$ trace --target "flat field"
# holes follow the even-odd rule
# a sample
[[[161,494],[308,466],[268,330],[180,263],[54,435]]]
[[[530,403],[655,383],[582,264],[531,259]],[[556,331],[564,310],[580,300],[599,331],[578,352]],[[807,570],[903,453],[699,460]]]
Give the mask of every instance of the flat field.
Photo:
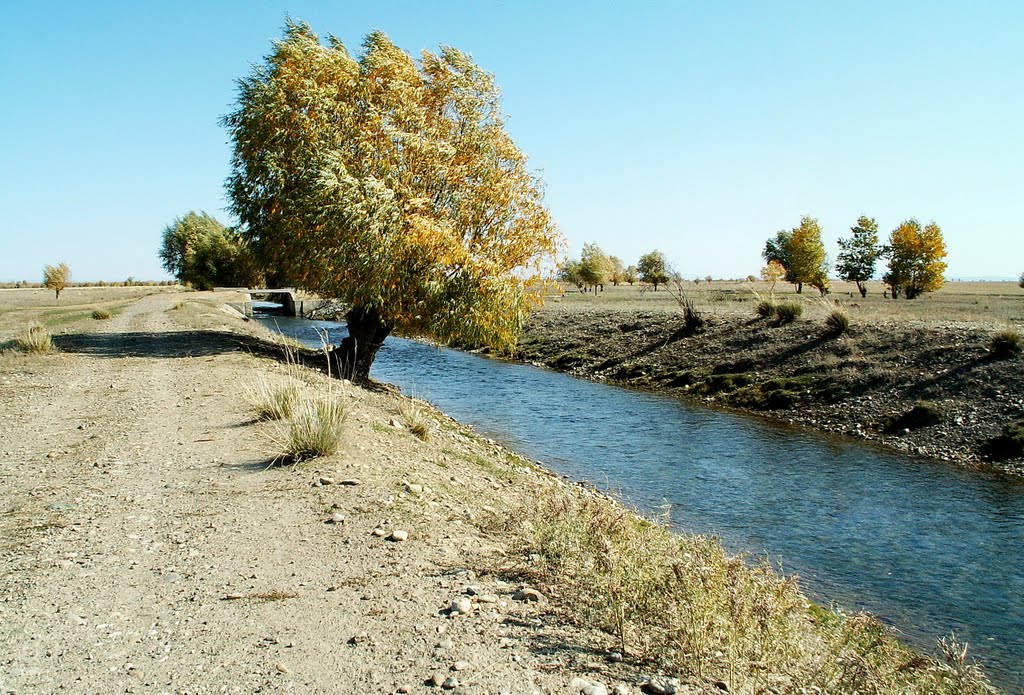
[[[762,298],[774,296],[777,301],[794,300],[804,304],[804,316],[809,319],[820,318],[837,305],[846,309],[854,321],[911,321],[934,325],[952,322],[972,323],[981,326],[1024,325],[1024,290],[1014,282],[948,282],[939,291],[911,300],[885,298],[886,287],[880,282],[868,283],[868,296],[862,299],[853,284],[835,283],[830,294],[823,299],[814,288],[806,288],[802,294],[797,294],[793,285],[778,283],[773,291],[766,283],[739,281],[685,282],[681,285],[685,294],[697,304],[698,309],[717,315],[753,316],[755,304]],[[603,292],[583,294],[570,286],[562,296],[554,295],[546,299],[545,311],[586,310],[647,311],[678,312],[678,304],[672,293],[661,286],[656,293],[651,286],[606,285]]]
[[[115,316],[135,300],[147,295],[183,292],[181,287],[137,286],[133,287],[73,287],[65,289],[57,301],[52,290],[40,288],[12,288],[0,289],[0,343],[24,331],[33,324],[42,325],[52,332],[60,332],[92,320],[93,311],[102,310]]]

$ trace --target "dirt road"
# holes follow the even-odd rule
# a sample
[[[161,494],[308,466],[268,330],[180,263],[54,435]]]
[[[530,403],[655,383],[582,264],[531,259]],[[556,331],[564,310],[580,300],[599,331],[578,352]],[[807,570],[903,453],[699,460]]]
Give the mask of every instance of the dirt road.
[[[252,423],[243,392],[255,369],[277,374],[284,367],[237,350],[242,324],[208,303],[175,308],[181,297],[157,295],[144,298],[95,330],[63,337],[59,354],[44,356],[3,355],[0,365],[0,693],[227,692],[371,693],[449,691],[472,693],[580,693],[579,675],[613,685],[635,678],[601,658],[601,637],[567,628],[546,604],[511,600],[518,583],[480,569],[500,566],[507,551],[472,525],[484,503],[501,506],[528,492],[531,475],[505,475],[512,464],[493,447],[437,415],[431,442],[422,442],[393,421],[397,397],[347,388],[349,438],[340,455],[295,468],[270,468],[272,424]],[[447,610],[457,598],[472,606],[468,616]],[[384,537],[395,529],[408,530],[409,540],[397,543]],[[328,388],[325,378],[311,374],[309,388]],[[325,523],[334,513],[345,516],[342,523]]]

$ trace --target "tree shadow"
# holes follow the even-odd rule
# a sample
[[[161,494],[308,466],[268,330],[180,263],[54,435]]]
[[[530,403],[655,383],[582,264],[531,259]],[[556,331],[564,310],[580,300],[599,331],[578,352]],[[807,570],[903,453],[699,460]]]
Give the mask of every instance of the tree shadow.
[[[177,358],[211,356],[233,352],[244,351],[266,356],[276,356],[282,353],[282,346],[258,338],[220,330],[187,330],[183,331],[92,333],[71,333],[54,336],[53,341],[62,352],[114,358],[127,357]]]
[[[987,365],[991,365],[995,361],[986,355],[986,356],[972,358],[954,368],[915,383],[907,391],[907,396],[914,398],[923,398],[931,394],[933,389],[941,387],[952,390],[958,388],[963,388],[965,378],[971,373]]]

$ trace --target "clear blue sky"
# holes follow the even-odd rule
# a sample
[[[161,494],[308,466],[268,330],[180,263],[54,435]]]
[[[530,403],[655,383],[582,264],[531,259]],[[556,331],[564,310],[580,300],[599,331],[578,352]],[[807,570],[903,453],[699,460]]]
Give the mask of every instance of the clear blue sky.
[[[575,256],[588,240],[629,262],[658,247],[687,275],[737,277],[759,272],[762,243],[778,229],[794,227],[804,213],[820,218],[830,252],[861,213],[876,217],[885,233],[908,217],[937,221],[946,235],[950,277],[1017,276],[1024,267],[1024,2],[656,2],[301,2],[63,2],[3,0],[0,17],[0,280],[40,280],[42,264],[67,260],[76,280],[165,279],[156,255],[163,226],[191,210],[205,210],[230,224],[223,187],[230,157],[225,131],[217,122],[235,100],[235,81],[266,54],[289,14],[357,49],[365,33],[377,27],[412,54],[445,43],[469,52],[502,86],[509,130],[548,185],[548,203]]]

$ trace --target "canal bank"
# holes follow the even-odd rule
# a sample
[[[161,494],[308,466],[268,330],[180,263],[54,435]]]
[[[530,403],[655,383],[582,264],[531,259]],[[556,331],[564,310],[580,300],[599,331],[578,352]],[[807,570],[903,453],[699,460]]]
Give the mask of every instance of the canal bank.
[[[576,376],[667,394],[697,403],[755,413],[797,426],[880,444],[900,452],[1024,477],[1024,453],[1006,445],[1006,426],[1024,421],[1024,355],[996,356],[989,349],[996,327],[961,322],[927,323],[919,321],[856,320],[844,334],[834,333],[818,322],[799,321],[779,326],[769,320],[733,315],[709,315],[699,329],[690,328],[679,314],[667,311],[565,310],[553,306],[531,316],[518,349],[517,358]]]

